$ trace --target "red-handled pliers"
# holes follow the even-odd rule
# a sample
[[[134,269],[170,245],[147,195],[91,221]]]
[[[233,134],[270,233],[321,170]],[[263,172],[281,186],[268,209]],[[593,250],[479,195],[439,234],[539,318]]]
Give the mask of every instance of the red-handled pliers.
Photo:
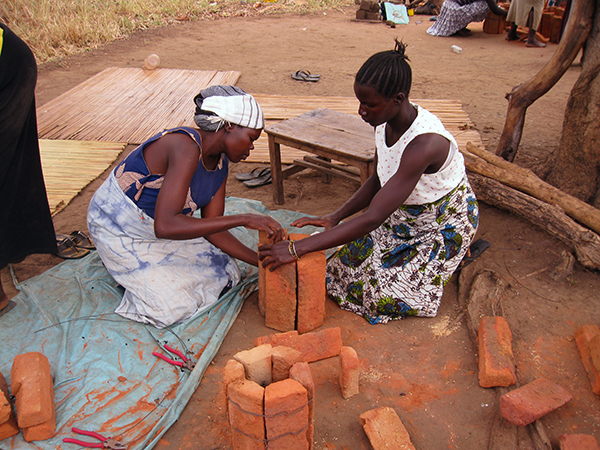
[[[164,349],[171,353],[172,353],[180,357],[182,361],[178,361],[171,359],[155,350],[153,353],[153,355],[161,359],[162,359],[170,364],[178,366],[182,369],[193,370],[196,365],[190,360],[181,352],[165,344]]]
[[[92,437],[102,441],[98,443],[81,441],[81,440],[69,438],[64,438],[62,442],[77,444],[84,447],[89,448],[97,448],[115,450],[126,450],[127,446],[119,441],[111,438],[106,438],[98,433],[90,431],[81,430],[73,427],[72,430],[75,433],[84,435]]]

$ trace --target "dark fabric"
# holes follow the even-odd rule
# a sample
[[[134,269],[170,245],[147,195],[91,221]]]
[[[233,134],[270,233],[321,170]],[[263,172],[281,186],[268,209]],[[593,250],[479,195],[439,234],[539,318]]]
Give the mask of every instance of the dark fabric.
[[[34,56],[26,44],[4,25],[0,24],[4,32],[3,46],[0,55],[0,269],[33,253],[56,253],[56,238],[48,203],[41,165],[37,129],[35,99],[34,94],[37,77],[37,68]]]

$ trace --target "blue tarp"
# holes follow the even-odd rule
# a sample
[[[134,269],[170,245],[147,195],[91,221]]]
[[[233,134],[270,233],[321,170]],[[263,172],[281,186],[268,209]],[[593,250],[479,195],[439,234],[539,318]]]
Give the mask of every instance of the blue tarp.
[[[223,297],[211,310],[184,323],[161,330],[125,319],[113,313],[123,292],[106,270],[96,252],[92,251],[87,257],[77,260],[66,261],[38,276],[18,284],[19,294],[13,299],[18,305],[0,320],[0,369],[10,386],[10,371],[14,357],[19,354],[35,351],[47,355],[53,372],[56,407],[57,434],[53,439],[26,443],[21,434],[0,442],[0,449],[75,449],[76,445],[62,442],[63,438],[70,437],[91,441],[95,439],[72,434],[71,427],[98,432],[107,437],[113,437],[128,445],[129,450],[151,449],[178,418],[200,382],[207,367],[215,355],[238,314],[245,298],[257,288],[257,269],[240,262],[243,281]],[[272,216],[291,232],[310,233],[314,228],[293,229],[288,225],[303,214],[286,210],[269,211],[258,201],[228,198],[226,202],[226,214],[258,213]],[[180,350],[189,349],[196,364],[192,372],[183,372],[151,354],[159,348],[155,340]],[[231,232],[252,249],[258,246],[258,232],[237,227]]]

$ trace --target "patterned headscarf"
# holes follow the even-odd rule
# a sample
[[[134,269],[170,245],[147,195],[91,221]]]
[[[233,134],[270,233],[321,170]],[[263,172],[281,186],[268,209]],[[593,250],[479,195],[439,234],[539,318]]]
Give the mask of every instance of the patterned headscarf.
[[[226,123],[239,125],[240,126],[255,129],[260,129],[264,128],[264,120],[262,111],[258,103],[253,96],[247,93],[243,90],[235,86],[223,85],[211,86],[201,91],[193,100],[196,105],[196,109],[194,118],[195,122],[199,128],[205,131],[217,131]]]

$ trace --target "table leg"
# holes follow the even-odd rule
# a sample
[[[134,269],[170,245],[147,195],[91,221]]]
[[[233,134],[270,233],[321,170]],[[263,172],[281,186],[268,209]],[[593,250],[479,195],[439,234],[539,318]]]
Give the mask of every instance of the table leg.
[[[273,191],[273,199],[275,204],[280,205],[284,204],[283,179],[281,161],[280,144],[276,142],[274,136],[268,135],[269,150],[270,158],[271,171]]]

